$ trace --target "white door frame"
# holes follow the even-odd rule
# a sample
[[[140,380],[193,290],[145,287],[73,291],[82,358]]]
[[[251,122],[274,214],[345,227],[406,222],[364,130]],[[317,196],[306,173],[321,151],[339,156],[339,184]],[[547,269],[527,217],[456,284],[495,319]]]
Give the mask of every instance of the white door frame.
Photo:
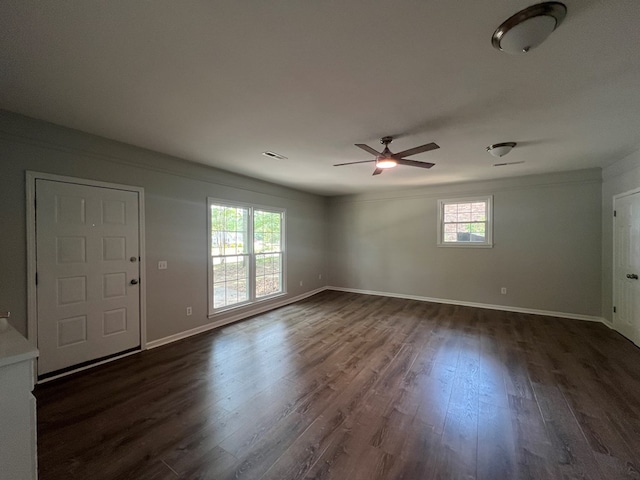
[[[108,188],[138,193],[139,224],[140,280],[140,333],[141,349],[145,351],[147,342],[146,327],[146,281],[145,274],[146,270],[144,204],[144,188],[134,186],[111,183],[30,171],[26,171],[26,207],[27,221],[26,225],[27,243],[27,338],[32,345],[37,348],[37,305],[36,272],[37,265],[36,256],[36,212],[35,208],[36,190],[36,180],[40,179],[89,186]]]
[[[616,306],[616,302],[617,296],[615,276],[616,270],[616,237],[615,220],[616,202],[620,199],[632,195],[640,193],[640,187],[613,196],[613,202],[611,214],[612,222],[613,226],[612,231],[612,247],[613,251],[612,262],[612,305]],[[613,313],[612,323],[613,325],[613,329],[617,331],[616,317],[616,313]]]

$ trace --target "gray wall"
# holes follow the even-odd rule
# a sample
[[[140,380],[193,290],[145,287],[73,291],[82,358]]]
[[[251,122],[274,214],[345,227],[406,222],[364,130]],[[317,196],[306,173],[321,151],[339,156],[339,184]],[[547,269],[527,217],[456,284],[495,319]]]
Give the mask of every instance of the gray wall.
[[[222,171],[5,112],[0,111],[0,222],[3,234],[0,255],[0,310],[12,310],[12,324],[26,334],[26,253],[25,170],[35,171],[145,187],[148,340],[154,340],[207,324],[207,267],[206,196],[287,208],[287,241],[289,298],[325,285],[442,299],[589,315],[611,318],[612,221],[610,215],[613,195],[640,187],[640,151],[604,170],[604,185],[599,169],[573,172],[338,197],[328,199]],[[436,247],[436,199],[481,194],[494,194],[494,249],[457,249]],[[169,270],[157,271],[157,260],[168,260]],[[193,317],[184,316],[186,305],[194,306]],[[509,288],[506,296],[499,293],[502,286]]]
[[[612,321],[613,315],[613,222],[613,196],[640,188],[640,150],[603,169],[602,224],[603,240],[602,263],[603,286],[602,293],[603,316],[607,321]]]
[[[145,187],[146,238],[147,338],[151,341],[207,324],[207,259],[206,196],[287,208],[287,260],[288,296],[293,297],[320,287],[325,283],[326,198],[321,197],[202,166],[142,149],[0,111],[0,224],[2,231],[0,258],[0,308],[12,311],[11,324],[26,335],[26,243],[25,170]],[[157,270],[158,260],[168,260],[169,269],[161,271]],[[193,316],[185,317],[185,306],[193,306]],[[298,286],[301,279],[305,287]]]
[[[575,172],[406,190],[331,198],[329,205],[329,284],[333,286],[373,291],[594,316],[601,316],[601,177],[599,169]],[[483,249],[436,247],[437,199],[486,194],[494,195],[494,247]],[[507,295],[500,295],[500,287],[507,287]]]

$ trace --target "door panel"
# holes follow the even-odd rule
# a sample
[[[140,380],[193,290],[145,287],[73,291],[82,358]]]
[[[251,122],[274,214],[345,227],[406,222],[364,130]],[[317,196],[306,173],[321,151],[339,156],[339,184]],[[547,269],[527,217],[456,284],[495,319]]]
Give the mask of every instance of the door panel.
[[[640,346],[640,280],[636,277],[640,275],[640,193],[619,198],[615,200],[615,207],[616,213],[614,225],[614,304],[616,308],[614,315],[614,328],[636,344]]]
[[[38,373],[41,375],[140,346],[140,291],[138,283],[132,284],[131,280],[139,280],[139,238],[138,193],[128,191],[38,179],[36,183],[36,215],[38,339],[39,350]]]

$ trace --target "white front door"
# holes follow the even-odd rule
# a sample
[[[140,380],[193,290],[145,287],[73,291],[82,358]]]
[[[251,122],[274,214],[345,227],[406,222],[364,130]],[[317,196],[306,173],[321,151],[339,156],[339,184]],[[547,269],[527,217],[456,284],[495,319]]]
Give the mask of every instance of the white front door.
[[[614,207],[616,214],[614,218],[614,328],[636,344],[640,346],[640,282],[639,278],[640,274],[640,193],[627,195],[616,198]]]
[[[138,192],[48,180],[36,179],[37,329],[39,351],[38,374],[42,375],[110,356],[140,346],[139,229]]]

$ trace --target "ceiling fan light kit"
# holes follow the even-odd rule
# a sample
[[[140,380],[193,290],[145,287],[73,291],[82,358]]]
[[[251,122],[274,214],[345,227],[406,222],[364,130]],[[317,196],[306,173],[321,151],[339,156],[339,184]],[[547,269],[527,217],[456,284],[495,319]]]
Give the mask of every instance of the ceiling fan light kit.
[[[492,44],[498,50],[513,54],[526,53],[541,44],[563,21],[567,12],[566,6],[559,2],[543,2],[526,8],[513,15],[497,28],[492,37]]]
[[[397,166],[397,161],[393,158],[392,153],[389,149],[388,146],[394,138],[388,136],[381,139],[380,143],[384,145],[385,147],[380,156],[376,158],[376,167],[383,169],[392,168]]]
[[[381,158],[376,161],[376,167],[384,169],[396,167],[398,163],[394,160],[390,158]]]
[[[508,154],[517,144],[516,142],[502,142],[504,143],[499,143],[491,145],[486,148],[487,152],[493,156],[499,158],[504,156]]]

